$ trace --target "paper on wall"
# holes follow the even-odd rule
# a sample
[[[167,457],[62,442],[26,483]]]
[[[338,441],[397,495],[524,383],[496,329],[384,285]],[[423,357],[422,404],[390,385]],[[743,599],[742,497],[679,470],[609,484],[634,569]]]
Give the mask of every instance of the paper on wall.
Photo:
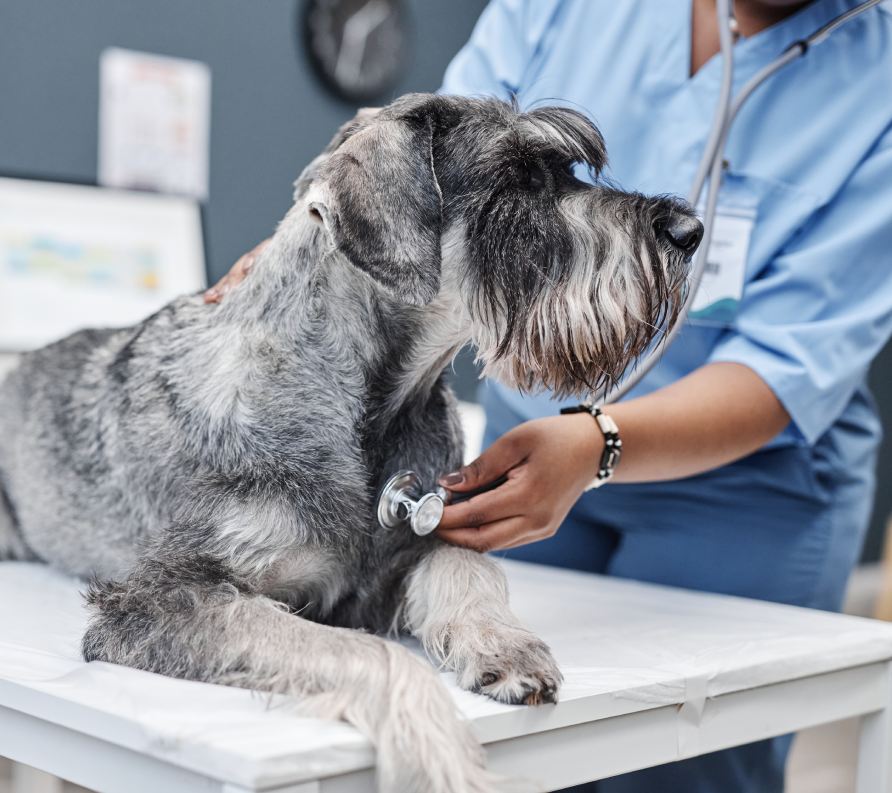
[[[99,182],[106,186],[152,190],[204,199],[208,196],[208,174],[211,76],[208,65],[197,61],[154,55],[111,47],[102,53],[100,64]]]

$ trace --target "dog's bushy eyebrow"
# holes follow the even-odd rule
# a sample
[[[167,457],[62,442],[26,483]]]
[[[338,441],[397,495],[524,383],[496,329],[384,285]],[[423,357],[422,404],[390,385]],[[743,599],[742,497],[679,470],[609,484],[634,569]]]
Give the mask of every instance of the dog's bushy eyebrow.
[[[547,144],[548,149],[569,162],[581,162],[587,165],[597,174],[606,166],[606,146],[601,134],[595,125],[583,114],[570,108],[550,106],[521,113],[518,117],[518,128],[528,135],[540,139]]]

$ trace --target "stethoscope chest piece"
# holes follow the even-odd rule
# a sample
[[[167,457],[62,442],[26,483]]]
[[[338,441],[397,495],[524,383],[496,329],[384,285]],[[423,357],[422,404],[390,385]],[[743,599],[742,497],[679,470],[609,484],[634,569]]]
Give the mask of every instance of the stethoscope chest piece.
[[[416,535],[424,536],[432,532],[439,525],[445,506],[444,495],[438,492],[433,492],[422,495],[422,486],[418,475],[412,471],[404,470],[396,473],[385,484],[377,503],[377,519],[383,528],[399,528],[408,525]]]

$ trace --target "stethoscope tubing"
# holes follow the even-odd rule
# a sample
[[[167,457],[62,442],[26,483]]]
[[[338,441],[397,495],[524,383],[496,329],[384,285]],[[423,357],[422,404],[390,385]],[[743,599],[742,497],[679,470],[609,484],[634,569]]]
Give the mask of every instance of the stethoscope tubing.
[[[822,42],[838,28],[883,0],[866,0],[835,18],[802,40],[793,43],[776,59],[761,69],[732,97],[733,72],[734,68],[733,39],[736,23],[733,13],[733,0],[716,0],[722,65],[722,77],[720,91],[709,136],[688,196],[689,203],[696,207],[708,176],[708,184],[703,219],[703,237],[693,260],[684,301],[675,321],[645,358],[637,363],[633,372],[612,390],[606,389],[594,402],[610,403],[618,401],[636,386],[656,365],[669,345],[674,341],[688,317],[692,303],[701,283],[706,266],[709,247],[712,236],[720,186],[722,178],[725,146],[733,123],[743,106],[757,88],[783,67],[806,54],[811,47]]]

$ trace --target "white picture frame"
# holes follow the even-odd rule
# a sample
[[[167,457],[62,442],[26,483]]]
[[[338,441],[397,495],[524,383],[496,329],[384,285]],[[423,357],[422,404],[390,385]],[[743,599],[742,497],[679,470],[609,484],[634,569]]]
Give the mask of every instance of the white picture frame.
[[[206,287],[204,247],[200,207],[194,200],[182,197],[118,190],[94,186],[5,177],[0,177],[0,351],[18,352],[42,346],[83,327],[124,327],[140,321],[179,295]]]

